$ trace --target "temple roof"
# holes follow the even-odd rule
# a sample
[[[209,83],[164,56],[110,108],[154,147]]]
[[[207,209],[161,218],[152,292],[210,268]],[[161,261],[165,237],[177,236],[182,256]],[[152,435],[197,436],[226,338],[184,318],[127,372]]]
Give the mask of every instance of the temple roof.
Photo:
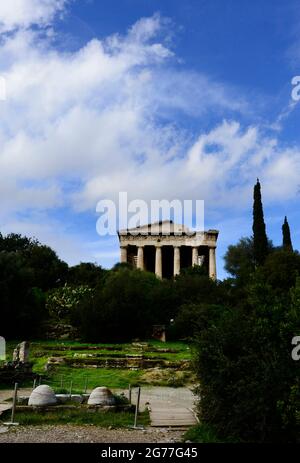
[[[190,235],[198,233],[202,232],[190,231],[188,227],[182,224],[177,224],[170,220],[164,220],[160,221],[151,223],[131,228],[120,230],[118,232],[119,235],[123,235],[132,234],[136,235],[138,234],[145,235],[152,234],[173,235],[173,234],[186,235],[184,234]],[[216,230],[210,230],[206,232],[202,231],[204,233],[209,233],[218,235],[219,232]]]

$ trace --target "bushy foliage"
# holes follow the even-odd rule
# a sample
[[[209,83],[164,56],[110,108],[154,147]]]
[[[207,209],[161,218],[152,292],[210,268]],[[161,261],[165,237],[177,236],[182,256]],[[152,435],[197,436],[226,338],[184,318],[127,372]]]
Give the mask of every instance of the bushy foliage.
[[[154,274],[133,269],[128,266],[121,265],[114,268],[96,288],[94,293],[83,298],[74,312],[72,319],[85,340],[99,342],[129,340],[136,338],[143,338],[151,336],[153,325],[162,324],[168,327],[168,337],[172,339],[191,338],[202,304],[217,304],[226,299],[222,286],[210,279],[200,267],[187,270],[174,280],[158,280]],[[169,325],[173,319],[173,325]]]
[[[33,286],[37,287],[44,291],[46,291],[63,283],[65,280],[68,268],[67,264],[59,259],[56,253],[49,247],[41,244],[36,240],[16,234],[10,234],[4,237],[0,235],[0,252],[11,252],[23,257],[26,267],[32,272],[32,282]]]
[[[297,276],[300,275],[300,256],[298,252],[294,252],[289,249],[278,248],[268,255],[264,265],[261,270],[267,283],[269,284],[279,297],[281,296],[285,301],[290,289],[295,285]]]
[[[248,238],[244,237],[239,240],[238,244],[229,246],[226,253],[224,257],[225,263],[225,270],[234,278],[236,283],[240,285],[246,283],[249,276],[253,272],[255,268],[254,251],[253,238]]]
[[[11,252],[2,251],[0,254],[0,308],[1,330],[1,335],[8,339],[26,336],[27,339],[38,334],[40,325],[46,316],[44,295],[39,288],[34,287],[34,275],[32,269],[27,266],[27,262],[22,255]]]
[[[55,320],[68,322],[71,318],[72,314],[83,298],[89,296],[94,291],[90,287],[83,285],[78,286],[74,287],[66,284],[62,287],[53,289],[47,295],[46,308],[51,318],[55,319]]]
[[[292,257],[288,255],[277,260],[275,269],[266,261],[265,266],[250,276],[246,291],[246,299],[237,307],[224,306],[222,310],[212,312],[206,319],[206,326],[200,325],[196,339],[197,343],[197,353],[194,364],[200,381],[199,392],[200,399],[199,411],[202,422],[211,426],[222,437],[264,442],[269,441],[296,441],[300,435],[299,422],[297,425],[297,415],[300,409],[299,394],[299,382],[300,374],[298,366],[291,358],[291,340],[300,330],[300,312],[299,281],[291,281],[295,286],[284,288],[285,297],[279,297],[277,289],[273,284],[277,279],[277,275],[285,270],[285,262]]]
[[[63,281],[68,266],[58,258],[56,254],[51,248],[41,245],[38,241],[15,234],[11,234],[4,237],[0,234],[0,302],[1,334],[7,338],[15,338],[19,337],[27,339],[37,335],[41,335],[40,328],[42,323],[47,317],[47,312],[45,308],[45,291],[57,286]]]
[[[105,277],[108,272],[98,265],[93,263],[81,263],[77,265],[69,268],[67,277],[67,281],[69,285],[77,286],[84,285],[93,288],[97,286]]]
[[[160,284],[158,279],[153,274],[136,270],[130,270],[122,267],[117,271],[111,272],[105,281],[104,285],[96,288],[95,292],[81,302],[78,307],[74,312],[73,319],[74,324],[77,325],[84,339],[91,341],[100,342],[127,341],[136,338],[143,338],[151,334],[153,324],[161,312],[160,307],[157,306],[154,295],[154,288]]]

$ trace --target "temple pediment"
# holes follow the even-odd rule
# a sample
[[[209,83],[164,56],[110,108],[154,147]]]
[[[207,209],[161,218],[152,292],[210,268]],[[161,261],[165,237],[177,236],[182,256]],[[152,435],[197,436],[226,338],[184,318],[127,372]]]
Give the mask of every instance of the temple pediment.
[[[190,234],[189,228],[181,224],[177,224],[170,220],[166,220],[162,221],[156,222],[149,224],[147,224],[132,228],[127,228],[129,229],[119,231],[119,235],[125,235],[130,234],[135,235],[140,234],[144,235],[153,234],[153,235],[158,234],[168,235],[169,234]]]

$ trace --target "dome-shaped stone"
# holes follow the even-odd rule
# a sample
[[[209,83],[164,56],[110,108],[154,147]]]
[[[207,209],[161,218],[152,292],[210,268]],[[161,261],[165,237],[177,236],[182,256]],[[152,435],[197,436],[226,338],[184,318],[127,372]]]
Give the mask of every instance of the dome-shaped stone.
[[[104,387],[97,387],[97,388],[93,390],[88,400],[88,405],[115,405],[115,399],[112,393],[108,388]]]
[[[47,385],[40,385],[32,391],[32,392],[29,399],[28,405],[33,406],[45,406],[54,405],[58,402],[57,401],[54,391]]]

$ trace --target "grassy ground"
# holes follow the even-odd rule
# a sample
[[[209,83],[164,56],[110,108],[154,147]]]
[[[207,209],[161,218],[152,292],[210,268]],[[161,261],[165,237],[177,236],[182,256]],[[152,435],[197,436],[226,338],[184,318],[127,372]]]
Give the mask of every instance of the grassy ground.
[[[112,427],[117,428],[133,426],[134,422],[134,413],[130,412],[92,412],[82,409],[66,410],[48,412],[16,412],[15,421],[22,425],[91,425],[102,427]],[[148,426],[150,422],[149,417],[149,412],[146,411],[139,414],[138,419],[138,425]],[[10,419],[10,412],[6,415],[1,416],[3,421]]]
[[[194,443],[236,443],[236,440],[230,439],[231,438],[226,439],[222,439],[218,437],[214,430],[209,426],[205,424],[199,424],[199,425],[191,427],[185,434],[183,439],[186,443],[186,441],[190,441]]]
[[[30,356],[35,363],[38,359],[45,360],[50,356],[62,355],[65,357],[74,357],[74,354],[89,354],[98,355],[109,358],[112,354],[122,356],[135,355],[143,350],[134,344],[91,344],[68,341],[61,342],[57,341],[31,341]],[[143,351],[144,355],[153,358],[161,358],[172,361],[187,360],[191,359],[191,350],[188,344],[181,342],[172,342],[164,343],[152,340],[147,343],[148,345]],[[7,359],[12,359],[12,354],[17,342],[12,341],[7,343]],[[160,352],[160,350],[165,350],[167,349],[175,352]],[[93,350],[89,350],[92,346]]]
[[[89,355],[104,358],[120,357],[141,354],[150,358],[164,359],[175,362],[191,359],[191,349],[189,345],[183,342],[171,342],[163,343],[151,340],[147,342],[147,346],[143,348],[135,344],[87,344],[70,341],[35,341],[31,343],[30,354],[30,359],[33,363],[33,371],[42,377],[42,382],[51,385],[55,390],[62,389],[69,390],[72,382],[72,391],[80,393],[85,391],[86,386],[89,390],[101,385],[111,388],[127,388],[129,384],[133,386],[142,385],[181,386],[191,383],[193,379],[190,373],[185,371],[174,371],[170,369],[140,370],[112,368],[80,368],[64,365],[58,365],[52,370],[46,373],[45,366],[49,357],[62,357],[69,359]],[[12,354],[17,342],[7,342],[7,360],[12,359]],[[28,386],[31,384],[23,384],[22,386]]]
[[[55,389],[61,388],[69,390],[72,381],[72,389],[74,393],[80,393],[84,391],[86,385],[88,390],[94,389],[95,387],[104,386],[111,388],[121,388],[119,389],[127,388],[130,383],[133,387],[140,383],[140,379],[143,373],[143,370],[139,370],[105,369],[100,368],[95,369],[85,368],[84,369],[67,367],[58,367],[45,377],[45,372],[43,372],[43,383],[47,383]]]

